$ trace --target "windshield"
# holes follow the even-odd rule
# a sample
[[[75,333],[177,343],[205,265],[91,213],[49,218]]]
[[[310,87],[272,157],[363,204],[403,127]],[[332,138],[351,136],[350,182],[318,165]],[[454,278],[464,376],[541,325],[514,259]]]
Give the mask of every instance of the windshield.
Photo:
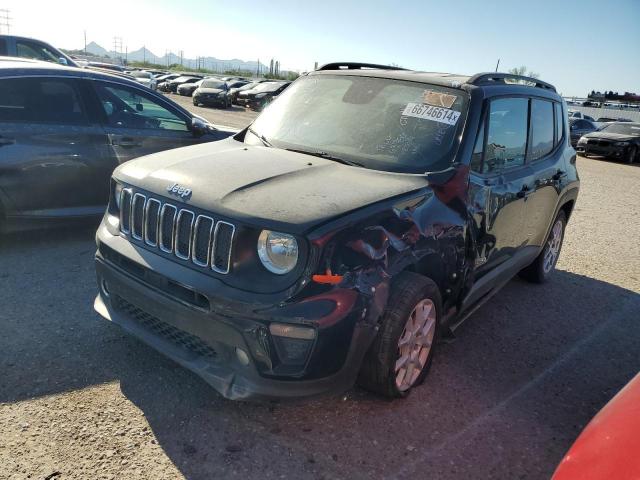
[[[218,89],[222,89],[225,83],[221,81],[217,80],[204,80],[200,85],[200,87],[205,88]]]
[[[242,86],[237,89],[239,91],[249,90],[255,88],[256,86],[260,84],[261,83],[255,82],[254,82]]]
[[[619,134],[636,136],[640,135],[640,123],[614,123],[604,127],[601,131],[609,133],[614,133]]]
[[[265,82],[258,84],[253,90],[256,92],[264,92],[277,90],[282,84],[281,83],[269,82]]]
[[[314,75],[300,78],[282,93],[277,100],[264,111],[251,127],[258,137],[263,136],[275,147],[313,151],[355,162],[369,168],[396,172],[419,173],[444,169],[450,166],[467,107],[467,93],[457,89],[406,81],[356,76]],[[254,136],[248,136],[249,142],[258,141]]]
[[[136,78],[150,78],[153,76],[148,72],[136,71],[138,72],[132,72],[131,75]]]

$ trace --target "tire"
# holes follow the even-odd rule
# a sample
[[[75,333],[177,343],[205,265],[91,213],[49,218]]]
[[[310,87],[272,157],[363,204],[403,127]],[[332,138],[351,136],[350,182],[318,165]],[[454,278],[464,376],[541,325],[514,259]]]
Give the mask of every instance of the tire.
[[[637,147],[636,145],[632,145],[629,149],[629,150],[625,158],[625,159],[628,164],[632,164],[635,162],[637,155]]]
[[[566,214],[561,210],[558,214],[553,223],[551,229],[541,252],[531,264],[518,273],[524,279],[533,283],[545,283],[550,277],[554,270],[561,251],[566,225]],[[559,238],[557,238],[558,233],[557,228],[558,223],[560,225]]]
[[[431,365],[441,312],[441,297],[438,287],[431,279],[412,272],[402,272],[392,283],[387,306],[382,318],[378,333],[364,359],[359,375],[358,382],[362,387],[390,398],[406,397],[412,389],[422,383]],[[410,322],[417,327],[416,321],[422,322],[414,313],[424,312],[429,308],[423,328],[418,329],[423,335],[417,336],[409,334],[406,328]],[[405,363],[404,367],[397,368],[403,356],[413,360]],[[402,348],[398,343],[402,339],[405,344]],[[416,367],[420,368],[416,376]],[[420,307],[427,307],[423,311]],[[406,351],[402,356],[402,349]],[[408,374],[412,380],[407,379]]]
[[[198,102],[195,100],[193,100],[193,104],[194,106],[198,106]]]

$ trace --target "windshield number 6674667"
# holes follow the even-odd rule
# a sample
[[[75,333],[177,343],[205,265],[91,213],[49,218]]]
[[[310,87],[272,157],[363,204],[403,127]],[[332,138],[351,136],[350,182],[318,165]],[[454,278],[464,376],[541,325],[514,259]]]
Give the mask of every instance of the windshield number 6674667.
[[[435,121],[451,125],[455,125],[460,115],[460,112],[449,109],[418,103],[409,103],[405,108],[402,114],[404,116],[409,116],[417,118]]]

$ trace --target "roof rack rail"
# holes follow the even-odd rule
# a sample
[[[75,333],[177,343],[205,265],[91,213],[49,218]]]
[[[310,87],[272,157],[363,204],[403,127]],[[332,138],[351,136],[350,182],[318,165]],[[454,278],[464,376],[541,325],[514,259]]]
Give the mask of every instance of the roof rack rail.
[[[473,85],[483,85],[495,83],[500,83],[504,84],[506,79],[511,79],[524,81],[529,83],[536,87],[551,90],[556,92],[556,88],[552,85],[548,83],[535,78],[519,75],[507,73],[499,73],[495,72],[493,73],[479,73],[469,78],[466,83]]]
[[[395,66],[374,64],[355,62],[331,62],[333,63],[328,63],[318,68],[318,70],[330,70],[353,69],[362,69],[367,68],[371,69],[394,70],[407,70],[407,69]]]

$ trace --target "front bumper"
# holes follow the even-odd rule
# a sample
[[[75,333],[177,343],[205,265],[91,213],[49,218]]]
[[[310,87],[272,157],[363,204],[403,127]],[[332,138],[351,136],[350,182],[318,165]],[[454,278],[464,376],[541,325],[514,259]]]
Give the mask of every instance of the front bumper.
[[[195,97],[194,101],[203,105],[208,106],[225,106],[227,102],[223,96],[222,98],[214,97],[199,96]]]
[[[602,145],[599,143],[590,144],[588,143],[579,143],[576,147],[576,151],[583,153],[596,155],[616,158],[620,158],[624,156],[627,152],[628,146],[620,146],[614,145],[609,142],[609,144]]]
[[[109,260],[99,249],[95,256],[99,293],[93,305],[98,313],[201,377],[225,397],[231,399],[259,399],[304,397],[328,393],[340,393],[350,388],[354,383],[364,356],[376,333],[375,327],[362,321],[364,308],[361,299],[351,290],[344,292],[351,299],[350,308],[345,308],[338,300],[334,309],[327,311],[325,302],[322,314],[313,321],[297,318],[305,308],[311,313],[314,298],[307,298],[288,308],[296,309],[295,317],[301,325],[318,325],[317,337],[304,366],[299,371],[266,367],[278,355],[268,337],[262,343],[270,321],[293,321],[279,305],[261,306],[247,293],[243,304],[219,296],[223,290],[216,279],[198,273],[137,247],[121,237],[112,235],[101,225],[97,238],[103,252],[105,246],[146,272],[148,276],[136,275]],[[210,308],[195,306],[158,288],[160,278],[167,278],[206,297],[210,303]],[[249,361],[243,365],[237,353],[238,348],[247,354]]]

